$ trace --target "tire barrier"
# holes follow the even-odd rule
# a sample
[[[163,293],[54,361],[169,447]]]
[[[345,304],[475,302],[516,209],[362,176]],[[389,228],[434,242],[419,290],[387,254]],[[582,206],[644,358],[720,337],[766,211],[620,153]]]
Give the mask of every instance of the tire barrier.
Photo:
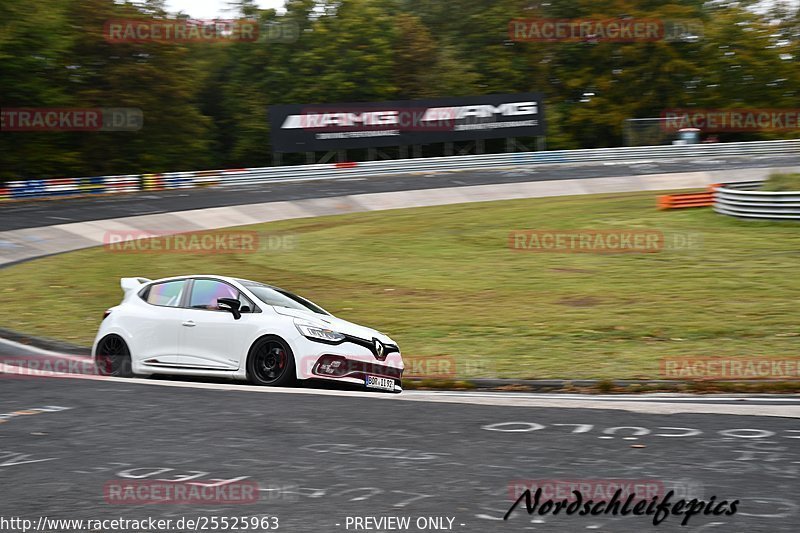
[[[718,187],[714,192],[714,201],[713,208],[717,213],[740,218],[771,220],[800,220],[800,191],[774,192],[759,190],[764,182],[760,181],[752,181],[733,184],[725,184]]]
[[[450,156],[445,157],[287,166],[147,174],[140,175],[17,181],[7,183],[0,191],[0,200],[42,198],[60,196],[138,191],[154,191],[212,185],[252,185],[290,181],[331,180],[345,178],[426,172],[445,172],[463,170],[482,170],[534,165],[562,164],[573,165],[603,162],[619,162],[694,157],[692,158],[737,157],[800,153],[800,140],[780,140],[734,143],[632,147]]]

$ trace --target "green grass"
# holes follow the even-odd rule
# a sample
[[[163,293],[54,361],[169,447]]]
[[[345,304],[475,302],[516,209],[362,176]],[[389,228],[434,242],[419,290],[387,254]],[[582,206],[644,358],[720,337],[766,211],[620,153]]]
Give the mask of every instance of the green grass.
[[[800,191],[800,173],[777,173],[771,175],[764,185],[763,190],[768,191],[777,192]]]
[[[800,228],[796,223],[743,221],[715,214],[709,208],[657,211],[654,192],[507,201],[334,216],[266,224],[246,228],[296,236],[295,250],[236,255],[122,254],[93,249],[42,259],[3,269],[0,324],[15,331],[89,345],[104,310],[120,301],[119,277],[131,276],[160,277],[193,273],[215,273],[261,280],[299,292],[341,317],[386,331],[399,342],[406,356],[449,356],[457,359],[460,378],[478,377],[631,379],[659,377],[659,359],[668,356],[797,356],[800,337],[798,297],[800,293]],[[520,229],[657,229],[668,235],[691,233],[703,238],[690,250],[665,250],[659,253],[614,255],[511,252],[508,247],[508,231]]]

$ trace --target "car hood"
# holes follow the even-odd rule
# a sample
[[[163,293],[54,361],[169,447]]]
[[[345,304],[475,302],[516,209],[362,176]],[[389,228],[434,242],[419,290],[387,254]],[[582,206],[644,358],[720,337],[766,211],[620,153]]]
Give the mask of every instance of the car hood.
[[[307,320],[311,322],[325,324],[331,329],[338,332],[368,340],[374,338],[378,338],[382,343],[396,344],[393,340],[386,335],[374,329],[359,325],[331,315],[322,315],[308,311],[276,306],[272,306],[276,313],[286,316]]]

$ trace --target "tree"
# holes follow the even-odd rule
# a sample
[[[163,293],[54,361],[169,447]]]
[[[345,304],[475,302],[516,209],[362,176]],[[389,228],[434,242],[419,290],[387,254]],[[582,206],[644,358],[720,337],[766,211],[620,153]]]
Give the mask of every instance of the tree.
[[[74,102],[70,91],[66,89],[68,54],[74,35],[67,25],[66,5],[58,0],[32,0],[24,3],[7,1],[0,3],[0,107],[5,108],[32,107],[71,107]],[[0,170],[0,180],[51,175],[55,175],[64,168],[73,167],[80,164],[80,156],[72,151],[62,134],[14,132],[4,131],[0,133],[0,151],[3,155],[3,164]]]

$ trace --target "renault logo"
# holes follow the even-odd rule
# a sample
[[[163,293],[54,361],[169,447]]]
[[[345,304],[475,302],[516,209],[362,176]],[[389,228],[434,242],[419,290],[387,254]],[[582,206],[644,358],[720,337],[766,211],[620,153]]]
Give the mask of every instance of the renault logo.
[[[374,343],[374,348],[376,356],[379,359],[383,359],[385,351],[385,348],[383,344],[379,339],[375,338],[373,339]]]

